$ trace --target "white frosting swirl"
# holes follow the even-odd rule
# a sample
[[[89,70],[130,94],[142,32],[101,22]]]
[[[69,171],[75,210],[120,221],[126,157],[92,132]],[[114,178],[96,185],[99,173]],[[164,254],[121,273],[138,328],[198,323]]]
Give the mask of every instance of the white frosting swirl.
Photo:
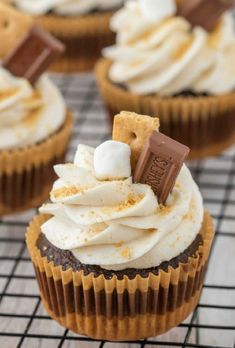
[[[94,158],[94,149],[80,144],[73,164],[55,166],[55,170],[59,178],[55,183],[51,195],[52,203],[41,207],[40,212],[54,215],[41,228],[49,241],[58,248],[71,250],[75,257],[83,263],[99,265],[106,269],[121,270],[127,268],[147,268],[156,266],[175,257],[185,250],[193,241],[200,230],[203,218],[203,207],[202,198],[196,185],[187,167],[184,165],[178,177],[177,181],[165,207],[159,205],[157,199],[150,186],[141,184],[134,184],[131,177],[118,180],[100,181],[96,178],[93,162]],[[116,159],[114,155],[112,161],[115,163]]]
[[[29,14],[37,16],[45,14],[52,11],[60,15],[73,16],[86,14],[94,10],[101,10],[99,11],[107,10],[111,10],[116,8],[122,4],[124,0],[12,0],[15,5],[21,10]]]
[[[18,78],[12,75],[6,70],[0,67],[0,150],[17,148],[34,144],[43,140],[60,128],[65,119],[65,103],[59,91],[46,75],[42,76],[34,89],[26,79],[22,78]]]
[[[201,27],[192,27],[184,18],[175,16],[177,7],[172,5],[175,0],[166,0],[166,7],[167,11],[163,12],[160,1],[148,0],[132,0],[127,2],[123,8],[114,15],[111,21],[111,29],[117,33],[117,44],[103,50],[104,56],[114,61],[108,75],[113,83],[123,83],[132,93],[143,95],[155,93],[165,96],[177,94],[185,90],[190,90],[198,93],[223,94],[232,91],[235,86],[235,67],[234,63],[235,57],[235,44],[234,23],[232,14],[226,13],[216,27],[210,34]],[[158,17],[151,15],[151,13],[161,13]]]

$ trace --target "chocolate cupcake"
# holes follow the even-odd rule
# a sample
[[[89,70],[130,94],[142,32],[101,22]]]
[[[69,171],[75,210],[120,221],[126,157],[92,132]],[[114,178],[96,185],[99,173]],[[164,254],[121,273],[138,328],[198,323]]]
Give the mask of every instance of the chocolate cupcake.
[[[49,315],[65,327],[75,332],[99,339],[114,340],[133,340],[161,334],[176,326],[190,314],[198,303],[214,232],[210,215],[204,212],[202,200],[199,190],[186,166],[181,166],[188,149],[157,133],[158,119],[130,113],[122,113],[116,117],[113,139],[102,144],[95,149],[84,145],[79,144],[74,163],[54,166],[59,178],[54,184],[51,194],[51,203],[43,205],[40,210],[42,214],[35,217],[28,228],[26,235],[27,246],[34,265],[43,303]],[[149,178],[160,169],[152,164],[156,162],[167,163],[167,170],[170,175],[165,175],[161,186],[139,177],[138,182],[134,182],[131,176],[132,171],[136,179],[143,163]],[[151,167],[146,160],[146,148],[155,139],[162,150],[151,149]],[[170,192],[165,201],[160,190],[164,186],[164,192]],[[164,144],[158,140],[164,137]],[[137,137],[133,141],[133,133]]]
[[[111,29],[117,33],[117,45],[108,48],[103,51],[105,58],[98,63],[96,70],[97,80],[105,103],[112,120],[114,114],[123,109],[132,110],[139,113],[149,113],[155,115],[160,115],[162,131],[173,138],[191,147],[191,159],[216,154],[235,142],[235,91],[234,67],[235,49],[234,21],[231,13],[227,12],[215,21],[214,15],[223,13],[212,7],[221,3],[205,0],[195,2],[201,6],[204,4],[212,6],[207,20],[203,19],[204,8],[199,8],[200,16],[197,16],[198,10],[194,1],[190,2],[192,14],[185,11],[183,6],[188,1],[182,1],[177,4],[174,0],[164,1],[164,6],[158,1],[144,1],[138,0],[126,2],[124,7],[114,15],[111,21]],[[227,6],[228,2],[223,2],[222,6]]]
[[[96,61],[100,57],[102,48],[113,43],[116,37],[109,28],[109,21],[114,11],[120,7],[124,0],[94,0],[90,1],[84,0],[73,0],[69,1],[65,0],[60,1],[56,0],[52,1],[30,0],[13,0],[12,3],[20,10],[35,17],[36,23],[49,31],[66,45],[66,51],[63,56],[53,64],[52,69],[61,72],[77,72],[81,71],[92,70]]]
[[[33,28],[22,41],[17,48],[12,51],[0,67],[0,187],[0,216],[25,210],[34,207],[40,206],[47,198],[54,179],[53,165],[64,160],[72,126],[71,115],[67,109],[63,98],[58,89],[46,74],[41,74],[51,57],[56,55],[56,48],[59,43],[38,28]],[[47,53],[45,61],[43,60],[45,49]],[[50,42],[53,47],[47,46]]]

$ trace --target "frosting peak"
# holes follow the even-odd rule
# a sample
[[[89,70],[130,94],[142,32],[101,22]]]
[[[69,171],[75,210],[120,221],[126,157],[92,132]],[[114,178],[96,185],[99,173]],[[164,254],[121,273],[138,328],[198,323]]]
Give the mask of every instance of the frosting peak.
[[[16,77],[0,66],[0,150],[16,148],[34,144],[44,139],[49,135],[56,131],[63,124],[65,117],[65,104],[59,92],[46,75],[42,77],[34,90],[26,79]]]
[[[103,180],[97,178],[94,162],[95,154],[100,148],[104,158],[113,146],[118,146],[126,153],[128,145],[110,141],[95,149],[80,144],[75,157],[74,163],[55,166],[55,170],[59,178],[54,184],[51,194],[52,203],[44,205],[40,209],[41,213],[52,214],[52,218],[42,225],[42,231],[50,242],[60,249],[69,249],[82,263],[99,265],[103,268],[117,270],[128,268],[147,268],[157,266],[162,262],[169,260],[185,250],[193,241],[200,229],[203,217],[202,199],[197,187],[192,178],[188,169],[184,165],[179,175],[175,186],[164,207],[159,204],[150,186],[142,184],[133,184],[132,177],[124,178]],[[119,158],[120,152],[115,150],[109,158],[111,169]],[[123,165],[129,172],[130,161],[126,159]],[[105,173],[107,168],[104,161]]]
[[[47,13],[52,11],[60,15],[73,16],[78,15],[82,15],[90,12],[94,10],[110,10],[114,9],[122,4],[123,0],[12,0],[13,3],[21,10],[27,13],[32,15],[39,16]]]

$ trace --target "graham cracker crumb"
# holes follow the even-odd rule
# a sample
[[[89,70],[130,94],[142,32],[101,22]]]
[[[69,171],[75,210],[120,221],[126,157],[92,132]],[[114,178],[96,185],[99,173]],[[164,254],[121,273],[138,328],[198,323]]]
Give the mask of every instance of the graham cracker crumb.
[[[162,204],[159,204],[158,210],[162,216],[163,215],[168,214],[172,209],[174,207],[170,206],[166,206]]]
[[[117,248],[119,248],[123,246],[124,241],[121,241],[115,244],[116,249]]]
[[[126,200],[122,203],[116,207],[117,212],[118,211],[122,211],[126,209],[128,209],[132,206],[133,206],[142,200],[144,196],[143,195],[137,196],[129,195],[127,199],[128,200]]]
[[[19,89],[20,88],[8,88],[10,89],[0,90],[0,101],[1,101],[7,98],[11,97],[17,93]]]
[[[31,109],[34,109],[40,107],[43,103],[43,98],[41,92],[37,90],[35,90],[30,97],[27,98],[23,101],[24,105],[25,106]]]
[[[131,251],[129,247],[127,247],[121,251],[121,255],[124,257],[122,258],[129,259],[131,258]]]
[[[40,107],[35,109],[34,108],[31,112],[30,110],[27,115],[22,122],[25,127],[29,129],[31,128],[35,128],[37,126],[39,118],[41,117],[42,108]]]
[[[83,187],[72,186],[68,187],[63,187],[59,189],[52,191],[51,195],[52,194],[56,199],[64,198],[78,194],[84,192],[85,188]]]
[[[185,214],[183,218],[191,221],[193,220],[193,214],[190,210],[186,215]]]
[[[192,44],[193,43],[193,39],[189,37],[182,43],[182,44],[178,46],[176,50],[173,52],[172,53],[172,59],[175,60],[180,60],[185,54],[188,50]]]
[[[181,189],[181,184],[176,182],[175,187],[175,188],[180,189]]]

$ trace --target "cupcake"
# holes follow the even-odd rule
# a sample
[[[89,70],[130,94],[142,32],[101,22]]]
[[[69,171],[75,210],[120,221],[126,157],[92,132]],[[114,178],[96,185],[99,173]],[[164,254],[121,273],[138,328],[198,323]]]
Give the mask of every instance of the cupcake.
[[[0,184],[0,216],[39,206],[47,199],[54,177],[53,165],[64,161],[66,151],[71,131],[71,115],[67,109],[63,98],[58,89],[46,74],[42,74],[33,85],[29,80],[33,80],[41,68],[31,49],[36,44],[39,48],[42,42],[29,40],[36,39],[36,34],[43,34],[35,28],[10,55],[0,68]],[[25,73],[28,78],[18,76],[17,72],[21,71],[26,68]],[[39,58],[40,64],[46,65],[37,49],[35,52]],[[49,46],[47,49],[46,59],[48,59]],[[35,75],[30,75],[33,71]]]
[[[209,32],[201,25],[192,25],[185,17],[178,15],[182,5],[185,1],[178,2],[178,8],[175,0],[166,0],[163,7],[161,1],[142,0],[126,1],[123,8],[114,15],[111,21],[111,29],[117,33],[117,40],[116,45],[104,49],[103,53],[105,57],[98,62],[96,70],[97,81],[112,121],[114,114],[123,109],[133,110],[134,112],[160,115],[162,131],[166,134],[191,148],[190,158],[197,158],[216,154],[235,142],[235,120],[234,116],[235,108],[235,70],[234,66],[235,54],[235,44],[234,25],[232,13],[228,12],[222,15]],[[214,6],[218,3],[205,0],[197,3]],[[211,16],[218,12],[211,10]]]
[[[40,215],[36,216],[30,224],[26,234],[26,242],[34,266],[43,304],[49,315],[63,326],[79,334],[83,334],[96,339],[113,340],[134,340],[159,335],[178,325],[193,311],[198,302],[214,232],[210,215],[204,211],[202,197],[185,163],[175,178],[173,172],[178,165],[174,164],[169,178],[174,186],[164,202],[161,193],[157,197],[153,186],[132,179],[131,172],[137,179],[140,163],[146,144],[161,135],[157,132],[158,119],[124,112],[116,116],[113,138],[95,148],[79,144],[73,163],[54,166],[58,179],[54,184],[50,196],[51,202],[40,207]],[[156,160],[159,166],[157,175],[161,172],[161,167],[173,160],[176,154],[172,154],[163,160],[162,154],[167,148],[169,137],[162,149],[152,163]],[[147,170],[151,176],[155,169],[151,166]],[[175,148],[182,147],[179,143],[173,142]]]
[[[76,72],[89,70],[93,69],[94,64],[100,56],[102,48],[106,46],[114,43],[115,37],[109,28],[109,22],[114,10],[121,6],[124,0],[69,0],[54,0],[50,1],[34,0],[12,0],[12,3],[20,10],[35,17],[36,24],[40,25],[45,29],[49,31],[66,45],[66,53],[57,61],[52,66],[53,70],[61,72]]]

